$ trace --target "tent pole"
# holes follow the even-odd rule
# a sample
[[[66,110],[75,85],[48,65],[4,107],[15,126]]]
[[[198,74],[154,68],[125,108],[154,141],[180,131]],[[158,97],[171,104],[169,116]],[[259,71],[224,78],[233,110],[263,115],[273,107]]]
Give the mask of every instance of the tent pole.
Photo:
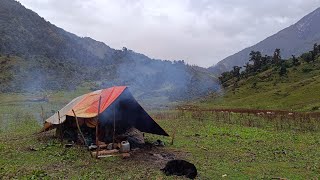
[[[63,140],[62,134],[63,132],[62,133],[61,121],[60,117],[60,113],[58,110],[57,114],[58,112],[59,126],[60,126],[59,130],[59,134],[60,142],[64,141]]]
[[[86,142],[83,134],[80,128],[78,120],[74,110],[72,109],[73,114],[74,114],[77,126],[81,136],[82,136],[83,140],[85,145],[88,146]]]
[[[102,99],[101,94],[99,98],[98,109],[97,117],[96,132],[96,143],[97,147],[96,152],[96,157],[94,158],[98,159],[98,153],[100,149],[99,141],[98,136],[98,130],[99,126],[98,128],[99,122],[100,107],[101,105],[101,97]]]
[[[95,158],[97,159],[98,158],[98,154],[100,147],[99,149],[98,135],[98,124],[99,118],[97,118],[96,131],[96,146],[97,144],[96,154]]]
[[[113,145],[115,142],[115,113],[116,103],[114,106],[114,111],[113,115],[114,113],[113,120]]]

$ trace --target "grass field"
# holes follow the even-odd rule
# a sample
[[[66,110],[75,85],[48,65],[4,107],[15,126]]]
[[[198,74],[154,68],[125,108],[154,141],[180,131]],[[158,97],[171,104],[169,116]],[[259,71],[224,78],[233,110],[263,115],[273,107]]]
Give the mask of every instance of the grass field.
[[[227,179],[268,179],[281,177],[291,179],[313,179],[320,178],[320,133],[318,129],[313,130],[290,128],[275,128],[272,123],[257,117],[242,117],[233,113],[231,120],[211,113],[180,111],[155,111],[151,113],[162,127],[170,134],[175,133],[174,145],[170,145],[171,138],[147,135],[147,140],[152,142],[157,139],[163,140],[167,145],[163,148],[157,148],[155,152],[172,154],[179,158],[183,158],[195,164],[199,174],[198,179],[221,179],[223,175]],[[42,105],[49,115],[52,109],[59,108],[72,97],[73,93],[59,93],[51,96],[53,100],[48,103],[15,102],[20,95],[1,95],[0,127],[0,176],[4,179],[16,178],[21,179],[56,179],[60,178],[69,179],[168,179],[179,179],[179,177],[166,177],[159,169],[164,166],[165,161],[157,161],[148,153],[141,154],[137,153],[132,155],[129,159],[123,159],[119,157],[106,158],[98,160],[91,158],[87,150],[80,146],[66,148],[56,139],[52,137],[52,133],[32,135],[41,128],[38,118]],[[253,122],[250,126],[246,123],[249,119]],[[320,128],[320,122],[314,121],[316,125]]]

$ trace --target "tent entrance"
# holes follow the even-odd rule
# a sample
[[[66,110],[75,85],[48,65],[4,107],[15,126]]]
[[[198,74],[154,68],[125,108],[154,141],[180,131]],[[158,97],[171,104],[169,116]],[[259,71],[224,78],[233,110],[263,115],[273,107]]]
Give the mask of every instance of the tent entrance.
[[[98,121],[96,117],[94,118],[77,118],[76,122],[76,118],[71,116],[66,116],[66,121],[61,124],[57,125],[56,130],[56,136],[60,138],[61,140],[64,139],[68,141],[69,142],[79,142],[87,145],[96,144],[96,129],[97,123]],[[83,134],[84,138],[81,137]],[[78,127],[79,124],[79,129]]]
[[[78,118],[78,124],[77,126],[76,117],[69,116],[64,123],[61,124],[56,127],[56,135],[63,140],[65,140],[69,143],[75,143],[84,144],[88,146],[95,146],[99,149],[101,145],[104,146],[111,143],[114,144],[118,144],[124,141],[128,141],[132,147],[141,147],[144,143],[144,134],[136,128],[132,128],[128,129],[125,133],[121,134],[115,133],[113,126],[100,127],[98,131],[98,135],[96,136],[97,118]],[[97,136],[98,137],[98,144],[96,140]],[[81,132],[84,136],[82,138]],[[78,125],[80,127],[80,132],[79,130]]]

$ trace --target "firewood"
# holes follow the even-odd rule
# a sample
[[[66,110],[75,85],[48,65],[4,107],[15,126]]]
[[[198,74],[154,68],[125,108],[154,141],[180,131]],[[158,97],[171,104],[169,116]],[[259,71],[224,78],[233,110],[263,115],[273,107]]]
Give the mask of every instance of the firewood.
[[[97,152],[92,152],[92,156],[95,157],[99,156],[102,155],[100,156],[105,155],[109,155],[119,152],[119,150],[115,149],[111,150],[104,150],[98,151],[98,155]]]

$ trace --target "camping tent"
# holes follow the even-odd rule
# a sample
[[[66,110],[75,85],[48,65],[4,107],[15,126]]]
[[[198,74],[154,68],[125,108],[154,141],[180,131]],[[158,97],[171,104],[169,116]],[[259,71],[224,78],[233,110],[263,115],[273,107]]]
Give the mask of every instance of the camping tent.
[[[120,134],[133,127],[143,132],[167,136],[169,136],[147,113],[134,98],[126,86],[117,86],[111,88],[99,90],[77,97],[59,111],[45,121],[43,132],[57,127],[68,121],[75,121],[75,116],[84,123],[91,127],[96,127],[98,121],[99,133],[111,127],[113,128],[116,134]]]

